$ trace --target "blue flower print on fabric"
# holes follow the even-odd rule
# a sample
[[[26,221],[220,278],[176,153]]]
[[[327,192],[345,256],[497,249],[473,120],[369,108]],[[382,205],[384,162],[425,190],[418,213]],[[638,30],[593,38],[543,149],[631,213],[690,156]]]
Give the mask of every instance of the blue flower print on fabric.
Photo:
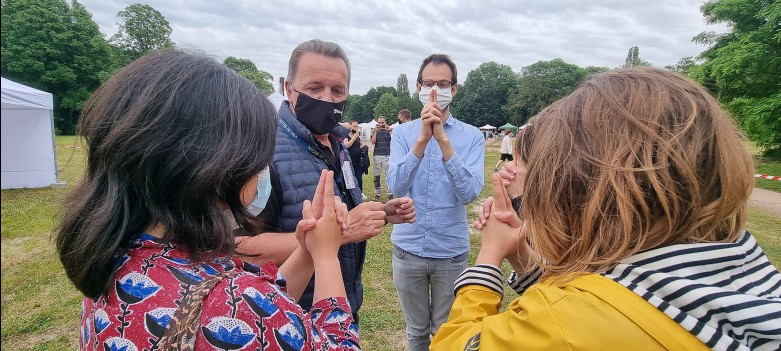
[[[105,341],[104,346],[104,350],[109,351],[138,351],[137,347],[133,344],[130,340],[118,337],[113,337]]]
[[[241,320],[233,318],[223,317],[214,317],[207,325],[202,327],[202,331],[207,341],[216,348],[227,350],[237,350],[243,348],[251,342],[256,336],[251,327]]]
[[[303,322],[298,315],[291,312],[285,312],[285,314],[291,322],[274,331],[276,341],[280,345],[283,350],[302,350],[306,342],[306,333],[304,329]]]
[[[111,323],[109,318],[107,314],[104,310],[100,309],[94,313],[94,320],[93,320],[95,332],[100,333],[108,327]]]
[[[162,337],[176,310],[175,308],[158,308],[147,312],[145,319],[145,326],[147,331],[151,334],[158,338]]]
[[[341,323],[347,320],[348,316],[348,315],[344,310],[337,308],[334,309],[334,310],[330,312],[326,318],[327,323],[328,322],[336,322]]]
[[[249,306],[254,313],[263,318],[269,317],[276,313],[278,310],[277,306],[268,298],[253,287],[247,287],[242,294],[242,296]]]
[[[193,271],[188,269],[171,266],[167,266],[167,269],[171,272],[174,277],[182,283],[188,285],[195,285],[201,282],[204,278],[197,273]]]
[[[206,264],[204,264],[200,266],[202,271],[206,273],[207,275],[211,276],[215,275],[219,273],[217,270],[210,266]]]
[[[156,283],[149,278],[139,273],[134,272],[126,275],[116,282],[116,288],[117,294],[121,301],[130,304],[134,304],[140,302],[156,293],[160,288]]]

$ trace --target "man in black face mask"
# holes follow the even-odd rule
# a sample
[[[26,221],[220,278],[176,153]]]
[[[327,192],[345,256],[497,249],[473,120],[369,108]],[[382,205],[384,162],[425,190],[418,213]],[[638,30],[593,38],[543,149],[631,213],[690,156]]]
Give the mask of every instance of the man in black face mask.
[[[363,202],[352,168],[353,163],[338,134],[348,131],[339,125],[347,102],[350,73],[349,59],[338,44],[315,39],[300,44],[292,51],[285,88],[289,102],[284,102],[279,111],[279,127],[274,158],[269,168],[272,190],[267,203],[259,216],[264,224],[264,234],[237,239],[237,250],[244,260],[261,265],[272,259],[279,267],[298,246],[295,230],[302,218],[303,201],[312,199],[322,170],[326,169],[334,171],[334,191],[349,208],[349,226],[343,232],[343,243],[338,254],[347,295],[356,321],[363,296],[361,274],[366,252],[366,240],[379,234],[385,223],[411,223],[415,221],[413,200],[407,197],[394,199],[384,204],[379,202]],[[305,309],[310,309],[313,302],[313,280],[298,302]]]

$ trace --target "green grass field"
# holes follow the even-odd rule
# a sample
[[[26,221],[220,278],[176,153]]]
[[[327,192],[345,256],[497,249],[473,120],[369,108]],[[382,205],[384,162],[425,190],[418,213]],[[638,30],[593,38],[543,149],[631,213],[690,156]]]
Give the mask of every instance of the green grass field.
[[[0,348],[6,350],[72,350],[77,348],[81,296],[69,282],[62,269],[53,246],[51,233],[57,223],[61,210],[61,199],[76,183],[84,170],[84,153],[75,137],[56,137],[60,178],[68,182],[68,187],[59,189],[23,189],[2,191],[2,228],[1,232],[2,262],[2,344]],[[361,327],[362,345],[365,350],[399,350],[405,348],[404,324],[395,289],[392,282],[390,230],[389,224],[379,236],[370,240],[364,274],[365,300],[361,312]],[[752,209],[747,227],[757,238],[776,267],[781,265],[781,218]],[[498,158],[498,144],[492,144],[487,148],[485,166],[487,180]],[[758,160],[757,167],[763,173],[778,175],[781,164]],[[470,207],[470,222],[474,218],[474,209],[490,192],[490,180],[477,200]],[[471,236],[473,246],[470,263],[474,262],[479,243],[478,232],[473,232]],[[373,197],[370,173],[363,178],[367,196]],[[516,296],[508,291],[505,298],[505,305]],[[773,182],[759,179],[756,186],[765,188],[764,184]]]

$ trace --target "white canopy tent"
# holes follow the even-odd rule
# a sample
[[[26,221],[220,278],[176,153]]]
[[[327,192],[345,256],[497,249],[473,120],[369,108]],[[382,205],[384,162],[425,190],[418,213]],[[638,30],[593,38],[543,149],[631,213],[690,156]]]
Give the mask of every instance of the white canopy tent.
[[[283,102],[283,101],[287,101],[287,100],[283,95],[276,91],[275,91],[270,94],[267,97],[272,103],[276,108],[278,112],[280,108]]]
[[[492,130],[496,129],[496,127],[489,125],[491,124],[487,124],[481,127],[478,128],[481,130]]]
[[[54,144],[53,107],[53,99],[52,94],[45,92],[2,78],[2,113],[0,117],[2,134],[1,161],[1,170],[0,181],[2,189],[46,187],[57,184],[58,178]]]
[[[374,127],[375,127],[377,123],[374,119],[369,122],[363,123],[359,123],[360,133],[361,139],[366,141],[370,139],[371,137],[372,131]]]

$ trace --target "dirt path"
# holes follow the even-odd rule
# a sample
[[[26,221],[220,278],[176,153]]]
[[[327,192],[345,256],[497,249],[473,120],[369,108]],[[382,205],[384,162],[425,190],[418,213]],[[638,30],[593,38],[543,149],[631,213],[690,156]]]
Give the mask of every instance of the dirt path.
[[[771,191],[757,188],[755,188],[750,197],[750,203],[754,206],[760,209],[765,212],[781,217],[781,193]]]

